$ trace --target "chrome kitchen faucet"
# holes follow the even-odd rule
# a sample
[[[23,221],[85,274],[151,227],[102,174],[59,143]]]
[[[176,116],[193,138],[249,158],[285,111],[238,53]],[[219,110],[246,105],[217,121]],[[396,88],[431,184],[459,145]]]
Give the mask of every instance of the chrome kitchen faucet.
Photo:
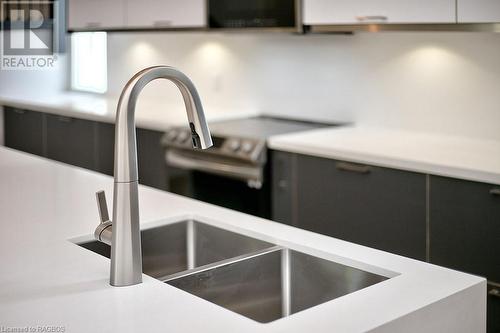
[[[104,192],[102,191],[96,193],[101,222],[95,231],[95,238],[111,246],[111,259],[110,284],[114,286],[126,286],[142,283],[142,266],[138,195],[138,176],[135,119],[135,109],[138,96],[144,87],[150,82],[156,79],[166,79],[172,81],[181,91],[185,105],[194,148],[206,149],[213,145],[209,129],[204,114],[200,98],[194,85],[186,75],[174,68],[167,66],[155,66],[143,70],[134,75],[125,86],[121,94],[117,109],[115,129],[114,178],[113,220],[109,220]]]

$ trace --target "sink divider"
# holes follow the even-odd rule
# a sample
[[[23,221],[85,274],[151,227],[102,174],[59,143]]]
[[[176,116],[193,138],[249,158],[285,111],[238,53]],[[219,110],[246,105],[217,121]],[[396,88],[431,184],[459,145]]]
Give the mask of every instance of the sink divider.
[[[252,252],[238,256],[232,258],[226,259],[212,263],[172,274],[161,277],[156,278],[165,283],[169,281],[187,276],[210,270],[220,267],[229,265],[249,259],[260,256],[270,253],[279,251],[288,252],[289,250],[281,246],[275,245],[275,246]]]
[[[187,252],[186,250],[187,257],[187,266],[188,270],[190,270],[196,267],[196,257],[195,253],[196,249],[196,238],[194,222],[193,220],[189,220],[187,223],[186,228],[187,228],[186,233],[187,242],[186,240]]]
[[[282,317],[291,316],[291,271],[290,250],[287,248],[282,248],[281,259],[281,269],[282,291],[281,289],[282,297]]]

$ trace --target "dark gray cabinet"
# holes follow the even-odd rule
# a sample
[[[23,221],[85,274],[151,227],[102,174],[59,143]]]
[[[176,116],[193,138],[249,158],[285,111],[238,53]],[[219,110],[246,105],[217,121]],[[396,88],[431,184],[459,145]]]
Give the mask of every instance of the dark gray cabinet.
[[[500,186],[435,176],[430,176],[430,199],[429,203],[430,225],[430,259],[432,263],[487,277],[491,281],[500,282]]]
[[[500,260],[500,186],[436,176],[430,176],[429,190],[430,244],[430,261],[435,264],[486,277],[490,282],[488,300],[488,333],[500,332]]]
[[[273,220],[292,225],[294,224],[293,211],[293,207],[297,205],[291,193],[296,193],[292,169],[294,169],[296,164],[295,163],[296,155],[278,151],[273,151],[271,155],[272,161],[272,193],[272,213]]]
[[[137,145],[139,182],[144,185],[146,185],[164,190],[167,190],[168,181],[166,164],[164,158],[164,149],[161,144],[162,132],[138,128],[136,131]],[[114,125],[105,123],[98,123],[97,136],[99,142],[99,146],[97,162],[97,171],[113,176],[114,170]]]
[[[42,156],[44,154],[45,145],[44,138],[44,121],[43,114],[38,112],[7,107],[4,110],[4,124],[5,144],[7,147]]]
[[[114,139],[115,141],[114,132],[114,125],[107,123],[97,123],[97,131],[96,135],[99,143],[99,147],[97,153],[97,171],[108,175],[113,176],[114,172]]]
[[[110,124],[44,113],[35,111],[21,110],[5,107],[5,145],[12,148],[42,156],[62,162],[108,174],[113,176],[114,154],[114,125]],[[139,183],[164,190],[168,189],[167,169],[164,159],[164,152],[161,142],[162,132],[137,128],[137,137]]]
[[[426,175],[397,170],[350,163],[308,156],[289,154],[285,156],[280,153],[274,158],[289,166],[276,170],[277,176],[273,188],[273,197],[276,202],[284,202],[282,207],[274,207],[273,213],[276,220],[287,222],[298,227],[375,248],[422,260],[426,259]]]
[[[96,158],[97,144],[95,132],[96,130],[95,122],[80,119],[46,114],[47,137],[47,157],[51,159],[77,166],[83,167],[89,169],[96,170]]]
[[[136,132],[137,138],[138,170],[140,183],[146,185],[165,190],[168,190],[167,168],[164,156],[165,154],[164,149],[161,144],[162,132],[138,128]]]
[[[500,332],[500,285],[493,286],[491,284],[488,288],[487,311],[487,333],[496,333]]]

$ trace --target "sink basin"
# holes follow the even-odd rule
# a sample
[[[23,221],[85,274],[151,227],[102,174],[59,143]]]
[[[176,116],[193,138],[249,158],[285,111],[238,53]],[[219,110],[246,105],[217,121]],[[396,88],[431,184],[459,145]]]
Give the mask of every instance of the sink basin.
[[[223,260],[271,247],[273,244],[215,227],[207,224],[192,220],[188,220],[172,224],[141,230],[142,248],[143,272],[158,279],[162,279],[166,276]],[[98,241],[89,241],[78,245],[104,256],[110,258],[110,246]]]
[[[165,282],[199,297],[262,323],[266,323],[301,311],[383,281],[389,278],[355,268],[280,247],[273,247],[250,255],[195,269],[189,272],[180,273],[170,277]]]
[[[270,322],[293,314],[386,280],[386,277],[296,251],[193,220],[187,220],[171,224],[141,230],[143,267],[143,272],[166,283],[254,320],[264,323]],[[111,247],[98,241],[78,243],[78,245],[109,258]]]

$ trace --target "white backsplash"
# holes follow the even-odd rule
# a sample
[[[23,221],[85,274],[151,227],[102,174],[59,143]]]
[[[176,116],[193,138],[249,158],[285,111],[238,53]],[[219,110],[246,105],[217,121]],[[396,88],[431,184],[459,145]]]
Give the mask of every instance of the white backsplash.
[[[500,34],[484,33],[363,33],[352,35],[313,35],[230,33],[159,32],[155,33],[108,33],[108,61],[109,95],[117,96],[125,83],[138,69],[157,64],[165,64],[178,67],[189,75],[199,89],[202,98],[209,106],[261,111],[273,114],[307,119],[356,122],[360,124],[462,135],[500,140]],[[64,89],[67,79],[67,69],[61,56],[60,68],[54,71],[0,71],[0,94],[18,93],[48,93]],[[145,99],[159,98],[174,103],[182,103],[180,94],[165,81],[158,81],[150,84],[144,91]]]
[[[166,64],[178,67],[192,77],[203,98],[212,105],[252,108],[269,113],[300,118],[337,121],[350,121],[368,125],[400,128],[478,137],[500,139],[500,34],[480,33],[394,33],[338,35],[244,34],[188,33],[121,34],[109,34],[109,94],[117,94],[128,78],[140,68],[156,64]],[[176,89],[163,89],[167,82],[157,82],[146,88],[145,94],[151,97],[166,97],[181,100]]]

